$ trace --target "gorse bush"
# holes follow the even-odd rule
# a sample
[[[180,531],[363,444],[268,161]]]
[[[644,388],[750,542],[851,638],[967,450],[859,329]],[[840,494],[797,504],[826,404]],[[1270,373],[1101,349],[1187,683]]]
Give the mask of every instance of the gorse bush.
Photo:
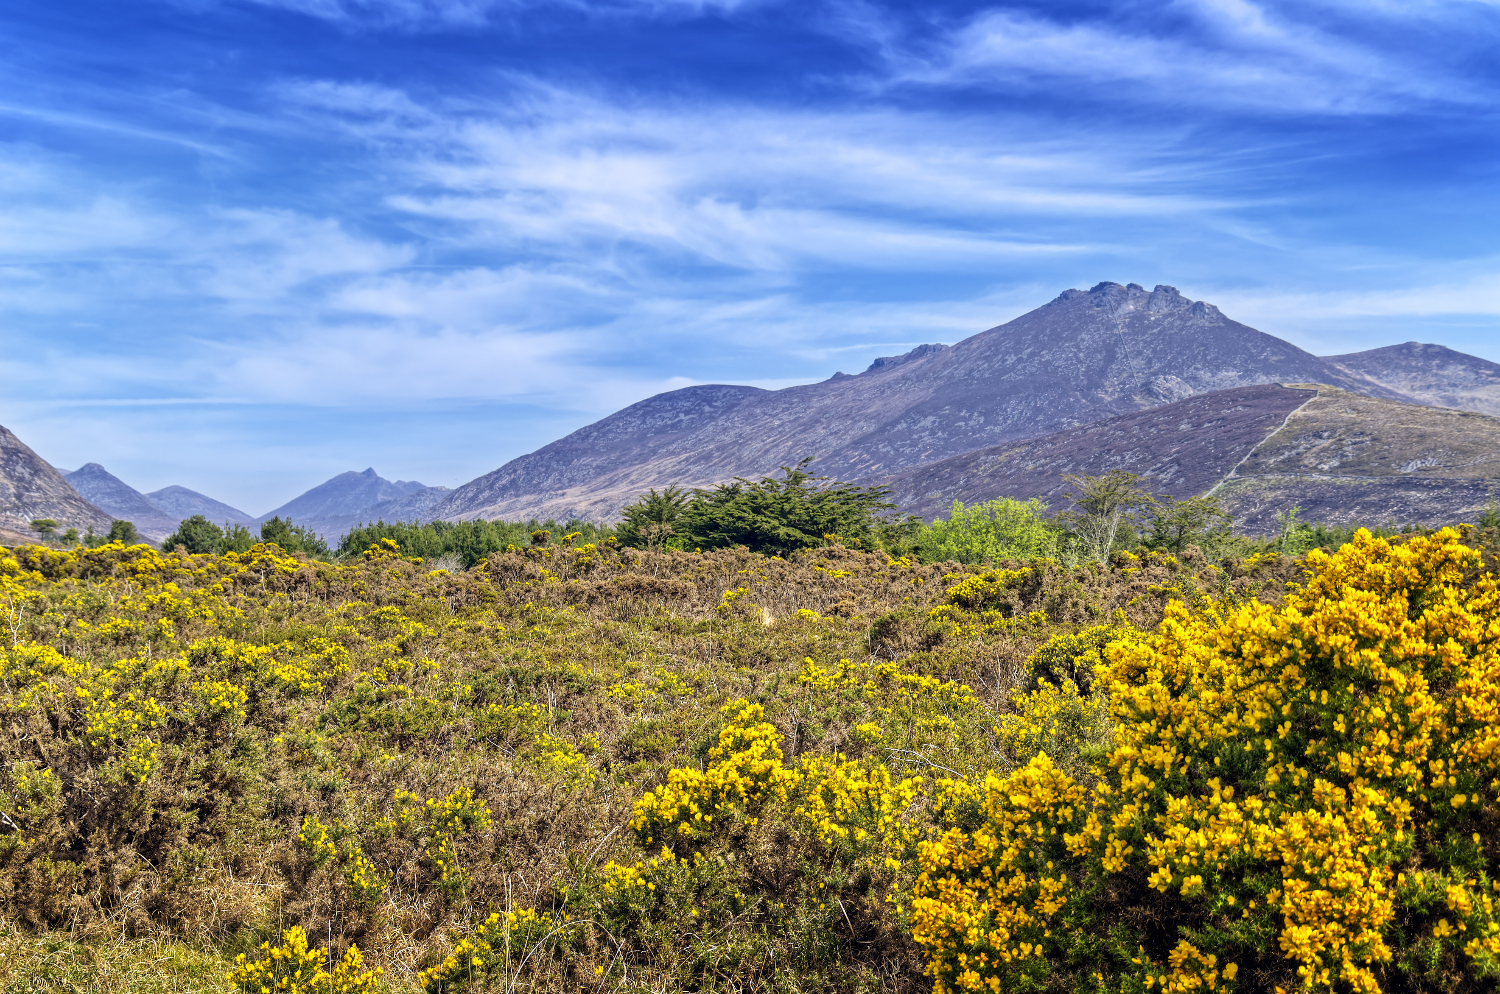
[[[217,960],[215,989],[324,991],[707,990],[852,991],[1483,991],[1500,971],[1492,861],[1500,854],[1500,596],[1493,552],[1470,531],[1382,539],[1363,533],[1334,554],[1209,561],[1152,550],[1069,567],[1047,557],[997,566],[935,565],[832,545],[777,559],[740,551],[648,552],[548,534],[481,557],[468,572],[413,556],[388,537],[335,565],[264,543],[226,554],[163,553],[143,545],[57,550],[31,545],[0,556],[0,603],[10,611],[0,647],[0,820],[0,984],[90,983],[47,950],[79,949],[78,963],[114,963],[176,941]]]

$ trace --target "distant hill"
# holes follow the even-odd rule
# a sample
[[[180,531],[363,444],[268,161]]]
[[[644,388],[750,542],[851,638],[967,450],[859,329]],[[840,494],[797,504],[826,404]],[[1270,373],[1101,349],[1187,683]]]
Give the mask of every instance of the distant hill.
[[[74,526],[82,533],[92,526],[96,532],[108,532],[112,519],[110,515],[81,496],[56,469],[42,459],[10,431],[0,425],[0,526],[18,533],[32,535],[29,524],[32,519],[50,518],[59,522],[59,531]]]
[[[259,521],[247,513],[187,488],[173,485],[143,495],[154,505],[179,522],[194,515],[201,515],[209,521],[218,525],[228,523],[242,525],[254,531]]]
[[[450,491],[444,487],[431,488],[417,481],[389,481],[379,476],[372,467],[362,472],[345,471],[255,520],[262,522],[278,516],[312,529],[332,543],[357,524],[382,518],[388,521],[421,519],[430,520],[439,516],[430,512]]]
[[[1062,495],[1070,488],[1062,479],[1063,474],[1099,475],[1118,468],[1138,474],[1154,493],[1186,498],[1212,489],[1284,422],[1288,415],[1317,396],[1317,389],[1291,389],[1276,385],[1258,385],[1218,391],[1022,441],[1003,444],[928,464],[879,481],[891,487],[893,497],[903,509],[929,519],[947,516],[954,499],[971,504],[1001,496],[1049,501],[1056,512],[1069,505]]]
[[[641,490],[670,484],[705,485],[740,475],[758,475],[811,454],[815,471],[843,479],[879,478],[1002,443],[1026,439],[1220,390],[1277,382],[1319,382],[1395,400],[1407,395],[1228,318],[1211,304],[1187,299],[1171,286],[1144,287],[1104,282],[1087,291],[1068,290],[1044,306],[952,346],[924,345],[902,356],[879,359],[858,376],[838,374],[825,382],[773,391],[741,386],[697,386],[655,396],[601,420],[458,488],[434,510],[446,518],[555,516],[610,519]]]
[[[1317,397],[1290,415],[1285,425],[1254,448],[1218,491],[1247,531],[1275,531],[1274,515],[1300,505],[1302,520],[1335,523],[1448,523],[1464,520],[1473,521],[1500,479],[1500,418],[1476,412],[1403,404],[1320,386]]]
[[[89,462],[77,470],[62,473],[72,487],[93,504],[115,518],[132,522],[140,534],[153,542],[159,542],[176,529],[181,519],[166,512],[146,497],[111,474],[99,463]]]
[[[1440,345],[1409,342],[1352,354],[1324,357],[1326,361],[1352,376],[1358,376],[1402,394],[1420,403],[1443,407],[1473,410],[1500,416],[1500,364],[1464,354]]]

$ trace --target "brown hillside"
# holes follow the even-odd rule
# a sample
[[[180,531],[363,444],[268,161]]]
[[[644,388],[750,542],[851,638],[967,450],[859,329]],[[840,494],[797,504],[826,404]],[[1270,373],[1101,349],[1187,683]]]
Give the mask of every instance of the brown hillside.
[[[1302,519],[1335,524],[1409,522],[1436,524],[1473,520],[1500,478],[1500,418],[1474,412],[1403,404],[1355,394],[1329,386],[1317,386],[1318,396],[1289,417],[1285,426],[1263,441],[1224,483],[1219,491],[1244,527],[1254,533],[1275,530],[1275,514],[1300,505]]]
[[[946,515],[954,499],[970,504],[1002,496],[1054,500],[1068,489],[1062,474],[1101,474],[1118,468],[1141,474],[1154,492],[1182,497],[1209,491],[1293,412],[1316,396],[1315,390],[1260,385],[1213,392],[1149,410],[1123,415],[1025,441],[1008,443],[923,466],[884,480],[903,509],[930,518]]]

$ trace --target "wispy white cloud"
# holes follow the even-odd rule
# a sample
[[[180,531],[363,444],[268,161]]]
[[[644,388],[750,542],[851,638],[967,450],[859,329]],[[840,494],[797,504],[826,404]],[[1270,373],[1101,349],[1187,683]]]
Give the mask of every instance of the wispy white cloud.
[[[1042,16],[1026,11],[994,7],[943,33],[933,43],[895,48],[882,36],[889,74],[875,85],[902,83],[943,86],[1024,88],[1050,91],[1069,86],[1088,87],[1092,96],[1184,107],[1236,108],[1283,114],[1386,113],[1424,103],[1472,106],[1493,101],[1493,90],[1448,67],[1447,62],[1395,44],[1378,45],[1359,40],[1357,33],[1329,30],[1301,6],[1260,4],[1245,0],[1168,0],[1162,3],[1135,5],[1106,17]]]
[[[1022,233],[1021,219],[1041,216],[1116,217],[1202,214],[1229,204],[1183,191],[1187,166],[1162,169],[1160,135],[1145,144],[1125,136],[1108,152],[1093,142],[1029,133],[1024,122],[975,119],[963,142],[953,142],[951,126],[913,114],[770,111],[749,106],[633,105],[522,82],[509,99],[444,114],[382,89],[312,84],[288,89],[288,96],[323,126],[335,126],[380,150],[405,173],[389,205],[409,214],[452,225],[449,235],[489,245],[607,252],[625,242],[713,265],[772,272],[836,261],[838,265],[943,267],[1046,253],[1073,253],[1098,246]]]
[[[727,12],[771,1],[767,0],[250,0],[264,6],[278,8],[329,21],[377,27],[418,28],[473,26],[483,24],[498,16],[533,8],[555,7],[597,16],[663,17],[668,16],[695,16],[713,12]]]

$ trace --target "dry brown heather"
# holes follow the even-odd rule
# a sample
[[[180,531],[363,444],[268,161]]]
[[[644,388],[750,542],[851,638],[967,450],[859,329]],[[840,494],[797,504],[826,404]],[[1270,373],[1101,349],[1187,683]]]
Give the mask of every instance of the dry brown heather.
[[[951,588],[978,567],[923,566],[832,547],[785,562],[733,551],[698,555],[548,548],[501,554],[458,577],[387,552],[340,566],[289,559],[273,547],[237,557],[169,555],[118,545],[69,554],[27,546],[0,556],[8,674],[0,695],[1,800],[23,831],[0,828],[0,990],[149,991],[222,990],[231,959],[297,923],[337,955],[356,942],[389,991],[417,990],[419,970],[437,963],[490,912],[526,907],[589,918],[608,861],[629,865],[653,855],[628,826],[633,804],[677,767],[701,767],[725,722],[720,707],[740,697],[763,705],[788,753],[878,754],[894,773],[1004,769],[1011,761],[992,732],[1033,649],[1050,635],[1117,620],[1153,626],[1169,596],[1277,596],[1301,566],[1274,558],[1218,571],[1196,560],[1119,561],[1108,569],[1043,567],[933,618]],[[719,839],[725,874],[668,915],[647,913],[569,930],[526,963],[494,974],[496,990],[914,990],[928,988],[922,957],[885,898],[892,879],[841,863],[839,854],[771,817]],[[941,720],[888,721],[888,738],[873,742],[854,731],[884,707],[879,695],[817,694],[799,678],[808,658],[825,668],[874,658],[899,661],[902,672],[970,685],[979,708]],[[491,813],[452,829],[447,882],[427,799]],[[324,826],[341,856],[318,865],[319,854],[309,818]],[[148,696],[161,712],[132,739],[124,711],[148,714]],[[155,741],[155,758],[128,757],[125,742]],[[348,860],[358,851],[368,861],[365,892]],[[88,726],[113,713],[113,737]],[[42,768],[56,775],[54,788],[35,787]],[[223,683],[245,689],[243,705]]]

